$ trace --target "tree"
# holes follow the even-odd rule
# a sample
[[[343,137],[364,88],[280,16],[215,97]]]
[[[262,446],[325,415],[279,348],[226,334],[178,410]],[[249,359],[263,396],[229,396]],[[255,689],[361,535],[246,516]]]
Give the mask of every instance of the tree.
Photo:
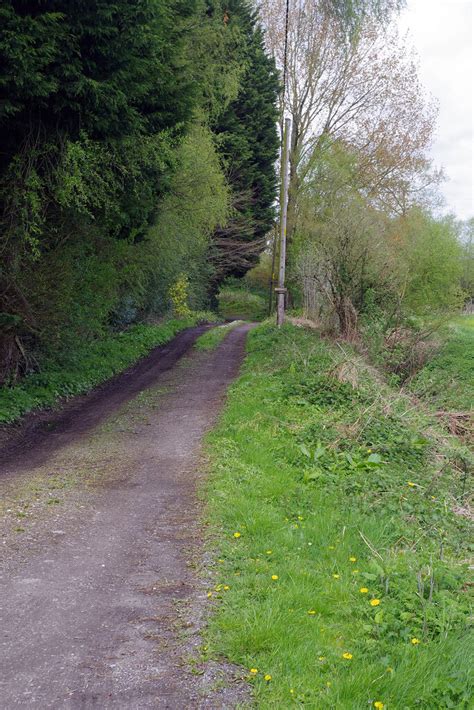
[[[2,322],[7,324],[0,340],[0,375],[27,369],[33,361],[27,352],[43,348],[58,349],[66,337],[97,335],[105,328],[126,281],[134,248],[143,238],[170,180],[176,145],[193,113],[197,94],[195,77],[187,71],[187,28],[195,10],[195,0],[117,0],[109,2],[11,0],[0,3],[0,205],[1,253],[0,290]]]
[[[287,59],[287,79],[282,108],[293,118],[290,152],[290,181],[288,215],[288,233],[291,238],[296,230],[298,195],[311,161],[324,150],[328,138],[344,141],[350,149],[358,152],[361,168],[367,180],[367,187],[374,200],[390,200],[393,205],[399,190],[404,190],[414,174],[428,169],[425,151],[432,135],[435,107],[426,100],[418,80],[414,61],[400,43],[394,30],[380,31],[379,25],[365,18],[361,23],[351,43],[342,36],[338,20],[327,11],[325,3],[300,0],[290,8]],[[285,0],[263,0],[261,8],[269,48],[281,69],[284,61]]]
[[[242,50],[244,68],[238,93],[218,118],[213,127],[228,179],[234,195],[233,205],[234,213],[226,227],[220,229],[216,237],[218,267],[223,276],[229,274],[239,276],[256,263],[266,235],[273,223],[276,188],[275,162],[278,150],[278,137],[276,129],[277,115],[276,105],[279,88],[279,81],[274,62],[266,53],[263,34],[258,22],[256,14],[244,0],[229,0],[225,7],[225,20],[227,31],[240,33],[244,41]]]

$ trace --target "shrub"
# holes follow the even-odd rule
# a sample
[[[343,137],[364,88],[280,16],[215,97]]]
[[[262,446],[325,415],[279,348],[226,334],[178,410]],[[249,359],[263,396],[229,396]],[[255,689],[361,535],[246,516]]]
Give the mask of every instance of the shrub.
[[[172,304],[173,313],[179,318],[187,318],[191,313],[188,303],[188,296],[189,284],[188,277],[183,273],[181,273],[169,291],[169,294]]]

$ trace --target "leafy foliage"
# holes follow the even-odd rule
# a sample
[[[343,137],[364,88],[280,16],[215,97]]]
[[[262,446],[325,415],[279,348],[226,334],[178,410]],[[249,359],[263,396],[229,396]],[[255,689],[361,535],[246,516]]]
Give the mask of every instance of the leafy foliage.
[[[1,309],[6,318],[0,341],[0,381],[8,382],[36,369],[43,360],[66,349],[74,349],[82,339],[102,337],[151,313],[165,314],[170,307],[169,289],[183,271],[189,277],[189,303],[193,308],[205,306],[220,277],[213,240],[217,229],[224,229],[231,214],[231,195],[240,191],[245,170],[251,203],[271,220],[275,185],[272,162],[276,145],[274,109],[277,81],[274,66],[264,53],[260,30],[248,6],[237,1],[230,14],[218,0],[116,0],[110,3],[51,0],[38,4],[13,0],[0,7],[0,127],[0,227],[2,231],[0,279]],[[258,77],[252,110],[262,110],[261,124],[246,114],[251,88],[249,71]],[[246,134],[249,141],[240,173],[233,165]],[[260,215],[253,222],[247,238],[261,243]],[[229,110],[230,124],[217,127]],[[225,140],[238,152],[224,149]]]

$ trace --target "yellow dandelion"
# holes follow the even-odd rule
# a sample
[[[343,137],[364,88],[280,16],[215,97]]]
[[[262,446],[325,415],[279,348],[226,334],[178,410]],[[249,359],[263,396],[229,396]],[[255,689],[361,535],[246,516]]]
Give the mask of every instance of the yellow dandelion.
[[[386,672],[389,673],[393,673],[393,668],[391,667],[387,667]]]
[[[279,579],[278,575],[275,574],[271,576],[271,579],[275,581]]]
[[[384,708],[384,703],[380,701],[375,701],[374,704],[374,708],[378,708],[376,709],[381,710]]]
[[[268,555],[272,554],[272,550],[267,550],[266,553]]]
[[[325,659],[325,657],[323,656],[319,656],[318,659],[320,661],[324,661]]]
[[[298,519],[299,521],[303,521],[304,520],[303,516],[300,516],[299,514]]]
[[[234,532],[233,537],[236,538],[236,539],[241,537],[241,533],[237,531],[238,532]]]
[[[249,674],[256,675],[258,673],[258,669],[256,668],[250,668],[249,672],[251,673]]]
[[[380,605],[381,600],[376,598],[370,600],[370,605],[374,607]]]
[[[295,691],[294,690],[292,687],[289,692],[293,695]]]
[[[264,676],[264,680],[268,682],[272,680],[272,676],[270,674],[267,674]]]
[[[220,564],[224,563],[224,559],[220,559],[219,558],[218,563],[222,563]]]
[[[353,556],[351,556],[350,558],[349,556],[349,561],[353,563],[357,561],[356,560],[357,558]]]
[[[339,579],[340,577],[340,575],[336,573],[334,575],[333,573],[333,578],[335,579]]]
[[[223,588],[224,591],[226,591],[230,589],[230,586],[228,585],[224,585]]]
[[[407,481],[407,485],[411,487],[414,487],[416,484],[415,483],[411,481]]]
[[[352,653],[346,652],[342,654],[342,657],[347,660],[351,660],[353,657]]]
[[[361,587],[359,590],[360,593],[364,594],[368,593],[369,589],[365,587]]]
[[[418,645],[420,642],[421,641],[417,638],[415,637],[411,639],[411,643],[414,645]]]
[[[211,591],[207,593],[207,597],[210,598],[214,595],[212,593]]]
[[[358,569],[354,569],[352,572],[352,574],[359,574],[360,572],[360,570]]]
[[[314,610],[310,610],[306,613],[308,613],[308,615],[315,615],[316,613],[316,611]]]
[[[372,449],[368,448],[367,451],[368,453],[372,453]]]

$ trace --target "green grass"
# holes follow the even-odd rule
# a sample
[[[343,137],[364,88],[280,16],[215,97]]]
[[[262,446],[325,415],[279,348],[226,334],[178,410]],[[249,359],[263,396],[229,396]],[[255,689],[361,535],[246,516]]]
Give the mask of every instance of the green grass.
[[[239,319],[253,321],[259,321],[264,319],[268,313],[268,307],[264,298],[260,295],[251,292],[243,288],[224,287],[218,295],[218,310],[222,317],[230,319],[234,318]]]
[[[410,384],[410,390],[417,395],[426,399],[439,409],[454,410],[467,410],[472,409],[474,401],[474,316],[459,316],[452,322],[445,335],[446,341],[438,354],[414,377]]]
[[[226,324],[219,325],[209,330],[198,338],[195,344],[195,349],[206,351],[215,349],[231,331],[243,323],[240,319]]]
[[[14,422],[30,411],[54,406],[60,399],[84,393],[122,371],[150,352],[155,347],[169,341],[182,330],[215,317],[209,313],[195,313],[190,318],[168,320],[159,325],[138,324],[128,330],[84,345],[64,355],[61,360],[46,362],[40,372],[25,376],[16,386],[0,388],[0,423],[5,424]]]
[[[433,422],[377,379],[353,353],[343,353],[311,332],[288,325],[280,331],[266,323],[249,334],[248,353],[241,376],[231,389],[224,414],[208,442],[211,470],[206,489],[211,544],[216,557],[209,594],[214,607],[206,638],[206,652],[242,665],[252,687],[257,708],[364,709],[381,702],[386,709],[468,708],[472,694],[473,645],[466,626],[470,609],[467,561],[473,547],[468,519],[453,513],[453,507],[465,505],[467,453],[456,440],[429,439],[424,432]]]

